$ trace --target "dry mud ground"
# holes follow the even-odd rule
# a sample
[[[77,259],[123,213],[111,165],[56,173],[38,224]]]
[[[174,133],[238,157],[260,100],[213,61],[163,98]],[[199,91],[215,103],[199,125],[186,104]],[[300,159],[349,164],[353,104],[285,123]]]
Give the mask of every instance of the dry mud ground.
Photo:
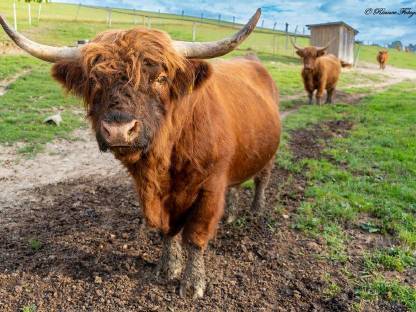
[[[204,299],[195,302],[178,297],[178,280],[167,282],[154,279],[155,267],[161,252],[161,240],[158,234],[146,230],[129,177],[111,155],[99,153],[94,138],[85,130],[80,130],[74,135],[79,139],[75,142],[55,141],[47,145],[44,152],[31,159],[23,159],[16,154],[16,147],[1,147],[0,155],[0,311],[19,311],[25,306],[35,304],[38,311],[352,311],[352,304],[358,301],[350,284],[341,273],[341,267],[319,255],[326,249],[323,241],[305,236],[292,228],[294,213],[304,197],[304,188],[308,183],[302,175],[295,175],[276,166],[267,193],[267,207],[261,215],[253,215],[249,210],[252,190],[241,190],[240,216],[233,224],[220,226],[217,237],[212,241],[205,257],[209,285]],[[319,158],[325,142],[335,136],[347,135],[352,125],[347,122],[331,122],[321,127],[302,129],[292,134],[291,146],[296,160],[304,158]],[[364,311],[406,311],[403,306],[383,301],[364,304]],[[365,249],[378,241],[357,232],[359,246],[354,245],[354,249]],[[342,292],[333,297],[328,294],[328,277],[341,286]],[[354,103],[362,97],[339,93],[342,101]],[[353,267],[359,268],[362,263],[356,262]],[[399,81],[392,78],[392,83]]]
[[[237,221],[229,225],[222,224],[205,257],[209,284],[205,298],[196,302],[178,297],[178,280],[168,282],[155,279],[155,267],[161,252],[161,241],[159,235],[146,229],[129,179],[123,171],[114,170],[111,174],[89,175],[30,188],[21,193],[22,199],[17,203],[19,209],[1,209],[0,216],[0,311],[17,311],[24,306],[35,304],[40,311],[351,311],[353,303],[358,300],[348,282],[340,273],[341,267],[318,255],[324,249],[323,242],[305,236],[291,227],[294,212],[304,198],[304,189],[307,182],[302,175],[294,175],[276,166],[267,193],[267,207],[261,215],[253,215],[249,210],[252,190],[241,190],[240,215]],[[347,135],[351,122],[328,122],[321,127],[300,130],[292,134],[293,140],[290,145],[297,160],[307,157],[319,157],[325,141],[335,136]],[[404,307],[382,301],[366,305],[367,311],[405,311]],[[334,297],[324,294],[328,286],[327,275],[342,287],[342,292]]]

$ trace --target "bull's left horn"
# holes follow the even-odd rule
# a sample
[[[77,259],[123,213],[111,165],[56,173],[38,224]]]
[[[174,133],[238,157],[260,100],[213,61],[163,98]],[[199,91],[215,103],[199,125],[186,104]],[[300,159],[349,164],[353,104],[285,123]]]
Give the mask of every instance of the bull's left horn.
[[[35,42],[30,40],[17,32],[10,27],[3,16],[0,15],[0,23],[4,30],[11,39],[21,48],[33,56],[42,60],[50,62],[56,62],[63,59],[75,59],[79,57],[80,53],[79,48],[71,47],[56,47],[44,45]]]
[[[188,58],[198,58],[202,59],[218,57],[226,54],[232,51],[240,44],[251,34],[255,27],[260,17],[261,13],[261,9],[259,8],[246,25],[238,32],[231,37],[216,41],[208,42],[194,42],[174,41],[173,44],[175,49],[181,54]]]
[[[295,49],[300,50],[304,49],[303,48],[295,43],[293,40],[292,36],[291,35],[290,38],[291,43]]]

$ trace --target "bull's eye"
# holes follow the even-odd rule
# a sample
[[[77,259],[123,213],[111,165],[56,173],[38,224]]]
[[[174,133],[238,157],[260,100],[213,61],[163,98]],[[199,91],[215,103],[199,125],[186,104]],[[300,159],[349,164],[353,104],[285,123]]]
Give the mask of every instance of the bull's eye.
[[[157,65],[156,63],[149,59],[144,59],[143,62],[144,65],[148,67],[153,67]]]
[[[167,82],[167,77],[165,76],[160,76],[156,79],[156,83],[157,82],[161,84],[163,84]]]

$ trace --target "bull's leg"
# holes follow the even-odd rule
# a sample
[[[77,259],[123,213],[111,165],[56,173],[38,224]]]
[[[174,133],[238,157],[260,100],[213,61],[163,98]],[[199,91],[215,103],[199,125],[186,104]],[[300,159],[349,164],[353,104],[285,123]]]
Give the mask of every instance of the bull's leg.
[[[187,256],[187,261],[183,279],[180,286],[180,296],[185,297],[189,295],[193,297],[193,299],[202,298],[204,294],[206,287],[205,265],[204,262],[204,249],[195,245],[191,243],[187,243],[185,244]]]
[[[192,214],[186,223],[183,229],[183,238],[187,252],[187,260],[184,275],[180,287],[180,295],[183,296],[191,295],[194,299],[203,297],[206,286],[204,259],[204,252],[209,241],[214,235],[219,221],[223,214],[225,193],[226,189],[226,179],[223,177],[218,179],[214,179],[203,186],[203,189],[199,195],[197,201],[192,209]]]
[[[321,104],[321,100],[326,86],[325,84],[325,80],[323,79],[327,79],[325,77],[321,77],[322,80],[324,80],[320,82],[320,85],[318,89],[317,88],[316,97],[316,102],[319,106]]]
[[[255,210],[259,211],[264,207],[265,195],[265,190],[268,184],[270,179],[271,173],[274,163],[274,156],[265,167],[256,175],[254,179],[255,185],[255,193],[254,198],[252,204],[252,209]]]
[[[334,102],[333,101],[335,93],[335,88],[329,88],[331,89],[327,89],[327,95],[326,104],[330,104]]]
[[[229,188],[226,196],[226,202],[225,217],[226,223],[232,223],[236,218],[238,213],[238,209],[239,193],[240,186],[238,185],[239,186],[234,186]]]
[[[310,106],[313,102],[313,91],[308,91],[308,103]]]
[[[157,275],[167,279],[173,279],[178,278],[182,270],[182,248],[178,236],[173,237],[169,236],[164,236],[163,239],[162,255],[157,268]]]

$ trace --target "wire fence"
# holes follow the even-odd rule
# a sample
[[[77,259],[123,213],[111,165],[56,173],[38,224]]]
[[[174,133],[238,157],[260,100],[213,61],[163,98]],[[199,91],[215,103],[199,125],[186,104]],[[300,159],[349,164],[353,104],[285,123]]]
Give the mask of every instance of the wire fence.
[[[60,42],[58,37],[58,43],[70,45],[75,43],[78,39],[90,39],[98,32],[110,28],[130,28],[139,26],[158,29],[168,32],[174,39],[190,41],[208,41],[226,37],[242,27],[233,16],[228,22],[221,14],[217,19],[202,15],[198,17],[185,15],[184,10],[178,15],[156,12],[90,6],[81,4],[75,5],[56,3],[39,4],[19,2],[13,2],[5,13],[8,18],[12,20],[15,28],[24,31],[30,31],[36,28],[40,31],[44,26],[46,31],[51,30],[48,26],[52,23],[60,22],[60,27],[69,29],[74,26],[69,24],[86,25],[91,29],[90,33],[84,31],[78,36],[85,36],[80,38],[75,34],[72,42]],[[295,51],[290,43],[290,36],[299,44],[307,45],[309,41],[309,35],[300,34],[301,27],[295,27],[294,31],[290,32],[290,25],[286,23],[282,24],[274,23],[272,28],[261,27],[265,21],[261,21],[253,34],[244,42],[240,48],[257,52],[286,55],[294,55]],[[8,38],[0,34],[0,39],[3,45],[10,45]],[[65,40],[72,37],[66,33]],[[277,28],[283,25],[283,30]]]

